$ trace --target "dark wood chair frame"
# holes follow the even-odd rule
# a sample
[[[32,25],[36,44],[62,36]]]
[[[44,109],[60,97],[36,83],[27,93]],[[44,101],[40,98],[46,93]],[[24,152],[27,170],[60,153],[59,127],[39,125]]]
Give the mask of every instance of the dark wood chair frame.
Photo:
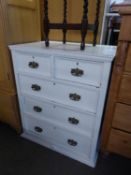
[[[93,46],[97,45],[96,44],[97,37],[99,25],[99,21],[100,9],[101,0],[97,0],[96,11],[96,16],[94,24],[89,24],[88,21],[88,0],[83,0],[84,5],[83,6],[83,13],[82,22],[80,23],[71,24],[73,23],[67,23],[67,0],[63,0],[64,8],[63,18],[63,22],[61,23],[51,23],[49,22],[48,11],[48,0],[44,0],[44,27],[45,39],[45,43],[46,47],[49,47],[49,35],[50,29],[58,29],[63,30],[63,42],[65,45],[66,41],[66,36],[67,30],[79,30],[81,31],[81,35],[82,39],[80,49],[83,50],[85,49],[85,40],[87,33],[88,30],[93,31],[94,38],[93,41]]]

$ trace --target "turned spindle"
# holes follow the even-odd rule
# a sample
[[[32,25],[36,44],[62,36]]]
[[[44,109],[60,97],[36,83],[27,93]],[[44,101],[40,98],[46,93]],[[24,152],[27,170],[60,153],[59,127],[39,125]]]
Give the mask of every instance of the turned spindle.
[[[48,12],[48,0],[44,0],[44,27],[45,39],[45,43],[46,47],[49,47],[49,25]]]
[[[88,0],[84,0],[83,11],[83,17],[81,27],[81,33],[82,39],[81,46],[81,50],[84,50],[85,46],[85,38],[87,33],[88,25]]]
[[[64,0],[64,12],[63,16],[64,14],[63,25],[63,43],[65,44],[66,43],[66,39],[67,27],[67,0]]]
[[[97,45],[96,44],[97,37],[99,25],[99,20],[100,12],[100,8],[101,0],[97,0],[96,9],[96,16],[94,29],[94,33],[93,46]]]

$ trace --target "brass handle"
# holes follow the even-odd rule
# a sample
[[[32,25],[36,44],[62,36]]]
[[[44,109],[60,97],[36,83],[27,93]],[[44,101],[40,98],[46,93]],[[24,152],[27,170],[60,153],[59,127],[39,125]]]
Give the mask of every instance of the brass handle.
[[[39,85],[35,84],[34,84],[31,86],[32,90],[36,91],[40,91],[41,89],[41,87]]]
[[[43,129],[37,126],[34,128],[36,132],[40,133],[43,132]]]
[[[35,112],[42,112],[42,108],[37,106],[34,106],[33,108]]]
[[[73,117],[74,118],[69,117],[68,119],[69,123],[76,125],[79,124],[79,120]]]
[[[29,67],[34,69],[39,67],[39,64],[36,62],[32,61],[31,63],[30,61],[28,65]]]
[[[70,139],[67,140],[67,141],[69,145],[73,146],[77,146],[78,143],[74,140]]]
[[[74,76],[80,77],[80,76],[84,75],[84,71],[78,68],[73,68],[75,69],[71,69],[71,74]]]
[[[71,94],[73,93],[69,94],[69,98],[74,101],[80,101],[81,97],[81,96],[75,93]]]

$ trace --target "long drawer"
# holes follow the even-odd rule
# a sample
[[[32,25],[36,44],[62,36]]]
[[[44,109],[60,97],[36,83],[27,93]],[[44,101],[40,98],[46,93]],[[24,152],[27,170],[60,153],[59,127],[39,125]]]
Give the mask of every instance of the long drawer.
[[[55,145],[62,145],[68,149],[72,152],[77,153],[88,156],[90,155],[90,148],[91,142],[90,138],[87,137],[82,135],[79,133],[70,132],[67,130],[63,128],[61,128],[56,125],[50,123],[46,121],[42,120],[35,119],[31,117],[27,117],[27,115],[24,119],[24,124],[25,122],[24,128],[25,132],[34,134],[35,135],[42,139],[46,139],[45,140],[50,142]]]
[[[19,79],[20,86],[21,90],[21,92],[39,97],[40,98],[44,98],[53,101],[68,105],[75,107],[76,107],[83,110],[88,111],[95,113],[97,109],[98,100],[99,96],[99,91],[98,89],[90,88],[81,88],[71,85],[67,84],[57,83],[50,81],[42,80],[30,77],[24,76],[20,76]]]
[[[59,79],[62,79],[87,84],[95,86],[100,87],[102,75],[103,69],[103,63],[99,63],[88,61],[83,61],[70,59],[70,60],[67,58],[63,59],[59,58],[56,58],[55,61],[55,77]]]
[[[14,52],[13,54],[15,61],[16,66],[17,64],[17,70],[19,71],[26,72],[34,74],[43,75],[41,76],[51,77],[52,67],[51,68],[52,57],[48,55],[38,56],[33,55],[29,54],[23,54],[19,52]]]
[[[131,134],[117,130],[113,129],[111,129],[110,135],[108,143],[108,147],[107,148],[108,150],[122,155],[131,158]]]
[[[95,116],[94,116],[87,114],[80,113],[76,111],[72,110],[49,103],[45,102],[39,102],[41,101],[25,98],[24,98],[23,102],[24,108],[24,112],[37,117],[39,119],[46,118],[44,119],[49,119],[49,120],[57,122],[66,126],[73,129],[73,128],[77,130],[81,130],[87,132],[90,136],[92,133],[93,125],[95,120]]]

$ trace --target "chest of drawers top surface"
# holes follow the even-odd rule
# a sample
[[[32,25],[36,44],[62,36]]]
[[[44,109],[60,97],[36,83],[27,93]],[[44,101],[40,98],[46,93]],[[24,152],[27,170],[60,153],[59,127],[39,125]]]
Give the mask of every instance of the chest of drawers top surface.
[[[48,48],[45,47],[45,43],[43,42],[36,42],[32,43],[24,44],[13,45],[9,46],[11,50],[26,52],[33,53],[42,54],[46,54],[64,56],[68,56],[72,58],[76,58],[84,60],[89,60],[91,59],[93,61],[107,61],[111,62],[113,59],[115,55],[116,51],[116,47],[114,46],[98,45],[94,47],[91,45],[89,45],[87,44],[84,51],[81,51],[79,47],[79,44],[75,43],[69,43],[65,44],[65,45],[60,42],[56,42],[52,41],[51,43],[50,41],[50,47]]]

